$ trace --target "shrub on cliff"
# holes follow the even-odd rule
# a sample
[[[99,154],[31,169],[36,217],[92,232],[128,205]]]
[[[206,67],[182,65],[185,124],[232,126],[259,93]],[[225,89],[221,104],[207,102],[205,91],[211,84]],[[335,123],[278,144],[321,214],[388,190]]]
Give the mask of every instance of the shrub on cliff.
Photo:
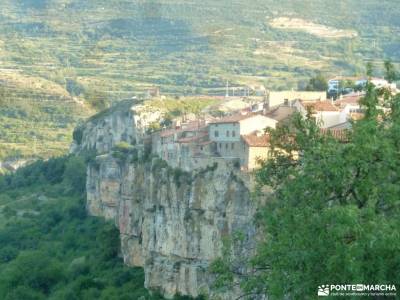
[[[83,137],[83,128],[82,126],[78,126],[74,129],[73,134],[73,139],[76,143],[77,145],[81,145]]]
[[[155,158],[152,163],[152,172],[157,172],[161,170],[169,167],[167,162],[164,160],[160,158]]]
[[[192,180],[191,173],[185,171],[179,168],[175,168],[171,170],[172,172],[173,179],[175,184],[179,187],[183,184],[190,184]]]
[[[138,159],[138,153],[137,149],[133,146],[126,142],[118,142],[113,148],[112,152],[112,156],[122,162],[125,162],[130,156],[132,162],[136,162]]]

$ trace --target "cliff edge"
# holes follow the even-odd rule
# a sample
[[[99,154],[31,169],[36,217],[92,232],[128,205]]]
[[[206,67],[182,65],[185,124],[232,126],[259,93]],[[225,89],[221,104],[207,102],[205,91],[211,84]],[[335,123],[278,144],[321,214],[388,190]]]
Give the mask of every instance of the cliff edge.
[[[134,104],[125,103],[99,116],[80,127],[79,143],[73,146],[72,151],[76,153],[86,150],[96,150],[98,155],[87,167],[87,209],[90,214],[112,220],[119,229],[121,235],[122,253],[126,265],[143,267],[145,272],[145,287],[159,292],[169,299],[177,294],[195,297],[204,294],[213,298],[217,295],[212,288],[215,278],[209,271],[209,265],[223,254],[224,247],[229,247],[228,251],[234,257],[246,257],[252,254],[255,244],[256,227],[253,221],[256,210],[255,202],[251,197],[250,189],[251,181],[248,175],[242,172],[231,163],[222,161],[203,168],[187,172],[168,166],[167,162],[146,153],[142,144],[146,137],[145,131],[146,121],[155,119],[147,114],[144,120]],[[142,151],[115,156],[115,144],[123,141]],[[232,299],[240,295],[240,290],[229,290],[218,294],[219,299]],[[238,232],[243,237],[227,246],[225,242]]]

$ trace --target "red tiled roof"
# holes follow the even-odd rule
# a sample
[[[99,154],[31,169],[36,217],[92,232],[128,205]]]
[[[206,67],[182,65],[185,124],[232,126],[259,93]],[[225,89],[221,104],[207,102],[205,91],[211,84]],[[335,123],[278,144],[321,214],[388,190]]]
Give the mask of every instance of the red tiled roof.
[[[300,103],[306,108],[310,107],[310,108],[315,110],[316,111],[338,111],[338,108],[337,108],[333,105],[331,101],[306,101],[300,100]]]
[[[341,99],[339,99],[334,102],[335,106],[338,106],[343,108],[345,105],[350,104],[358,105],[360,100],[364,95],[365,94],[359,94],[361,95],[354,94],[356,95],[351,95],[345,96]]]
[[[181,130],[177,129],[167,129],[162,131],[161,130],[160,137],[167,137],[175,134],[176,133],[177,133]]]
[[[179,133],[187,131],[202,131],[206,130],[207,126],[204,123],[196,121],[194,121],[186,124],[182,124],[182,127],[180,128],[176,128],[166,129],[160,132],[160,137],[166,137],[176,134],[174,133]]]
[[[255,134],[250,134],[248,135],[242,135],[242,138],[247,145],[251,147],[267,147],[269,144],[269,135],[264,134],[259,136]]]
[[[324,135],[330,135],[334,138],[342,142],[347,142],[348,140],[348,135],[347,137],[348,130],[346,129],[329,129],[325,128],[327,129],[320,129],[320,132]]]

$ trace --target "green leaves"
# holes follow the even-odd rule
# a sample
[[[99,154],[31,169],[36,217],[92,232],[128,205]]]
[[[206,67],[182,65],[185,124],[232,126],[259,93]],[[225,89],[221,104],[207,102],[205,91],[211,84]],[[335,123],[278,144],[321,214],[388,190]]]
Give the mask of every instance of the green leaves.
[[[302,299],[314,296],[316,289],[320,284],[367,283],[399,283],[400,254],[400,152],[399,133],[400,121],[397,108],[397,97],[387,97],[389,107],[394,107],[392,111],[384,113],[376,108],[379,102],[378,93],[372,86],[367,85],[367,94],[362,102],[366,109],[366,115],[364,119],[355,123],[345,144],[329,136],[323,136],[312,122],[295,118],[292,123],[271,133],[276,156],[265,162],[262,169],[257,174],[258,185],[260,189],[266,184],[276,192],[262,211],[261,222],[265,241],[260,244],[253,262],[255,269],[269,266],[268,270],[255,275],[253,281],[258,283],[257,288],[268,287],[267,294],[273,299],[281,299],[287,295],[292,299]],[[297,161],[293,155],[294,148],[300,154]],[[289,135],[292,143],[287,143]]]
[[[310,91],[326,91],[328,88],[328,84],[326,78],[321,74],[317,74],[317,75],[309,80],[309,82],[306,87],[305,90]]]
[[[17,300],[66,299],[93,299],[93,295],[97,295],[99,299],[138,299],[143,296],[147,299],[162,299],[150,296],[143,286],[144,278],[143,270],[125,267],[118,256],[120,247],[119,233],[115,225],[87,216],[84,202],[81,196],[85,181],[85,165],[80,157],[65,157],[44,162],[42,161],[21,169],[16,173],[0,178],[1,201],[7,200],[15,213],[0,225],[0,299]]]
[[[399,76],[391,60],[386,60],[384,63],[385,72],[385,76],[384,76],[387,81],[391,83],[392,82],[396,81],[399,77]]]

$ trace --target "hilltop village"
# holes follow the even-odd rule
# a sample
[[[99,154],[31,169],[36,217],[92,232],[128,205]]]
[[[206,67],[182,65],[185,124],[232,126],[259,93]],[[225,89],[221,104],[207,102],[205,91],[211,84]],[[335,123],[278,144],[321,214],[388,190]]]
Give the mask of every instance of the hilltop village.
[[[216,162],[230,162],[243,171],[251,171],[259,167],[259,162],[268,158],[270,154],[269,136],[265,129],[273,128],[286,121],[296,112],[300,113],[304,117],[311,112],[322,133],[331,135],[342,140],[347,130],[351,129],[352,121],[357,120],[363,117],[363,109],[360,104],[360,100],[365,94],[361,91],[353,91],[336,99],[327,99],[328,92],[286,91],[267,92],[263,95],[256,97],[226,97],[225,103],[237,103],[229,111],[218,117],[214,116],[210,113],[204,113],[200,116],[189,115],[174,119],[171,124],[151,134],[151,151],[174,167],[189,171],[194,169],[211,165]],[[396,87],[384,80],[374,79],[377,83],[376,88],[387,87],[396,92]],[[329,89],[337,89],[336,79],[332,79],[329,83]],[[247,102],[240,101],[247,98]]]

